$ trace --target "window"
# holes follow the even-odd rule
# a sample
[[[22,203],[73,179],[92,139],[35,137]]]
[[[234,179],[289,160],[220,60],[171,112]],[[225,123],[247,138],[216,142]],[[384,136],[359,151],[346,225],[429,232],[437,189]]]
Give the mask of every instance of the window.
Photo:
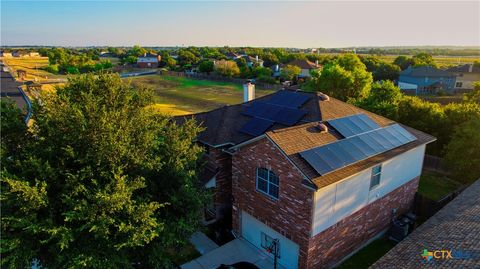
[[[280,258],[280,244],[279,240],[275,241],[277,242],[276,247],[276,252],[275,250],[274,239],[263,232],[261,232],[261,247],[267,250],[268,252],[273,254],[277,256],[277,258]]]
[[[456,87],[460,88],[461,86],[462,88],[462,82],[456,82]]]
[[[257,180],[256,188],[261,192],[275,199],[278,199],[279,195],[279,179],[277,175],[276,175],[271,171],[267,169],[263,168],[257,168]]]
[[[380,165],[373,167],[372,170],[370,185],[370,190],[371,190],[376,187],[380,184],[381,172],[381,165]]]

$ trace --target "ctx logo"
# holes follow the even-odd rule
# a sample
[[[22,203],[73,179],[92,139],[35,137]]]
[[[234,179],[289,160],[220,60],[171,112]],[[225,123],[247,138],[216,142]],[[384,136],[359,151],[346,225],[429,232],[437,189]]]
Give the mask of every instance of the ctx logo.
[[[425,259],[428,263],[432,258],[439,259],[452,259],[452,251],[450,250],[439,250],[429,251],[426,249],[424,249],[421,255],[421,257]]]

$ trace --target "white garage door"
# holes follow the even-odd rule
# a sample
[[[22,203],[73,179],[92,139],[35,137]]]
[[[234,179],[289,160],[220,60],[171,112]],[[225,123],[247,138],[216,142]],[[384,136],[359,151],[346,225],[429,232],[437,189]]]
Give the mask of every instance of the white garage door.
[[[250,215],[242,211],[242,237],[260,249],[266,249],[263,247],[270,245],[271,240],[275,239],[279,239],[279,255],[278,262],[283,266],[290,269],[294,269],[298,268],[298,264],[299,246],[295,243],[280,234],[262,223]]]

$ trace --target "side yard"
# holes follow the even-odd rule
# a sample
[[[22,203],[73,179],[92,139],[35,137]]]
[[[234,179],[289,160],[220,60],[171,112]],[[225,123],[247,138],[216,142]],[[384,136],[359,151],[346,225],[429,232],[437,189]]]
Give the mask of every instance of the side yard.
[[[418,194],[432,201],[427,204],[436,203],[446,196],[451,194],[461,188],[462,184],[449,178],[448,176],[437,172],[424,170],[419,181]],[[383,237],[372,242],[348,259],[336,268],[343,269],[359,269],[368,268],[396,245],[396,243]],[[422,210],[422,212],[415,212],[418,214],[424,214],[423,210],[429,211],[441,209],[441,205],[429,205],[425,208],[425,198],[421,201],[416,201],[420,204],[416,204],[417,208]],[[417,225],[419,225],[425,221],[429,216],[418,216]]]

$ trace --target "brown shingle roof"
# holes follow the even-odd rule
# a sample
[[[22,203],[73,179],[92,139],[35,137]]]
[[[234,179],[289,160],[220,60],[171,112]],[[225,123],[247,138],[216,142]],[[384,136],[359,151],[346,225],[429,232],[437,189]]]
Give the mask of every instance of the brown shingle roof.
[[[322,133],[315,127],[319,122],[361,113],[365,114],[382,127],[395,123],[394,121],[330,97],[330,101],[323,101],[319,98],[320,93],[306,93],[312,97],[300,108],[308,111],[307,115],[294,126],[288,127],[278,124],[274,125],[265,133],[305,175],[310,180],[319,188],[326,186],[377,164],[416,147],[420,145],[432,142],[436,138],[417,130],[404,126],[409,132],[416,136],[417,140],[386,152],[347,166],[327,175],[321,176],[300,156],[300,152],[342,139],[341,135],[331,127],[327,133]],[[241,127],[252,118],[242,114],[243,106],[249,103],[227,106],[211,111],[177,118],[178,121],[182,121],[186,118],[194,118],[207,129],[199,135],[198,140],[212,146],[219,146],[224,145],[233,146],[254,138],[254,137],[240,132]],[[272,95],[268,95],[254,100],[268,100]]]
[[[419,227],[405,239],[397,245],[370,267],[371,268],[466,268],[480,268],[480,180],[478,180],[466,189],[457,197]],[[454,249],[458,251],[462,251],[471,257],[460,259],[433,259],[428,262],[420,256],[425,248],[429,251],[438,250],[449,250]]]

